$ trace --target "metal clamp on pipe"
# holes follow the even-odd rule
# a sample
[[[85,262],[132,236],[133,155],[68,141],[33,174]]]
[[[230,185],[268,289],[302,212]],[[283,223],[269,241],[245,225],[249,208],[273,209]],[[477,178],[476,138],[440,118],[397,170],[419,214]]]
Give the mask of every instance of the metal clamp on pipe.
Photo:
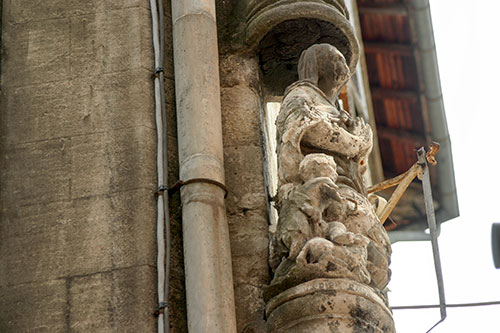
[[[158,307],[154,314],[155,317],[159,317],[160,314],[164,314],[166,309],[168,312],[168,303],[166,302],[160,302]]]
[[[179,180],[170,188],[165,185],[161,185],[155,193],[156,196],[164,195],[164,192],[167,192],[168,196],[171,196],[178,192],[182,186],[194,183],[206,183],[218,186],[220,188],[225,192],[224,197],[226,199],[229,191],[225,185],[219,182],[212,179],[204,178],[195,178],[185,181]]]
[[[160,67],[156,67],[154,71],[151,75],[151,79],[153,80],[159,77],[161,73],[165,73],[165,68],[161,66]]]
[[[228,191],[227,187],[223,184],[219,182],[212,179],[204,178],[195,178],[184,181],[180,180],[169,189],[168,190],[168,195],[171,196],[177,192],[178,191],[179,191],[182,186],[194,183],[206,183],[211,184],[217,186],[223,190],[225,192],[224,197],[226,199],[228,195]]]
[[[156,192],[154,193],[156,197],[161,196],[167,191],[168,193],[168,186],[164,185],[160,185],[162,186],[159,186]]]

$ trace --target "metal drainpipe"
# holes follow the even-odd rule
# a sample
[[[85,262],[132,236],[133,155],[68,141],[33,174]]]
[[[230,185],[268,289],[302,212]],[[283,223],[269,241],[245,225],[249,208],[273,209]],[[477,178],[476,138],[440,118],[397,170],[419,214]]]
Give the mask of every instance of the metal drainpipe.
[[[206,179],[210,182],[193,182],[183,186],[181,191],[184,250],[188,326],[189,332],[236,332],[235,308],[229,236],[224,198],[225,190],[216,184],[224,184],[222,128],[220,97],[217,31],[214,0],[172,0],[172,11],[175,81],[177,112],[180,177],[184,182],[194,179]]]

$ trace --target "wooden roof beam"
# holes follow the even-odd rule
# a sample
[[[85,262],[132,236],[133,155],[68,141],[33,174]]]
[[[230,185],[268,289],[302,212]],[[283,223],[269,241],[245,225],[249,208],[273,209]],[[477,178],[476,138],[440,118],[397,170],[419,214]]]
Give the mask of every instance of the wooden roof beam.
[[[374,4],[368,6],[364,5],[359,7],[359,13],[362,14],[373,14],[394,15],[408,15],[408,11],[407,7],[401,4],[384,5],[378,4]]]
[[[420,98],[420,94],[418,91],[414,90],[404,90],[388,89],[377,87],[371,87],[371,93],[374,98],[381,98],[386,99],[384,98],[395,99],[410,99],[414,100]]]
[[[408,141],[415,142],[415,146],[423,146],[426,144],[426,140],[424,136],[420,135],[404,130],[378,126],[377,129],[378,136],[381,138],[385,138],[393,140],[403,140]]]
[[[364,42],[364,47],[365,53],[374,53],[391,54],[395,54],[407,56],[414,56],[414,49],[412,45],[400,44],[391,43],[369,42]]]

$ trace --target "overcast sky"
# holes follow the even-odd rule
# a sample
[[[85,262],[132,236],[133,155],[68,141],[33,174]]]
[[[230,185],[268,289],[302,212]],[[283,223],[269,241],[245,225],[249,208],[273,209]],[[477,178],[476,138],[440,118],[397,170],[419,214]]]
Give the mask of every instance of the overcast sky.
[[[494,268],[491,252],[491,223],[500,221],[500,181],[498,175],[500,167],[500,83],[500,49],[499,45],[500,23],[500,0],[430,0],[443,94],[448,125],[451,138],[460,213],[460,217],[444,223],[439,240],[447,303],[463,303],[493,301],[500,301],[500,270]],[[391,290],[389,298],[392,306],[405,305],[439,304],[430,242],[400,242],[393,245]],[[437,333],[478,332],[483,333],[500,332],[500,305],[470,308],[448,308],[448,318],[431,332]],[[440,319],[439,309],[424,310],[394,310],[397,331],[401,333],[424,332]]]

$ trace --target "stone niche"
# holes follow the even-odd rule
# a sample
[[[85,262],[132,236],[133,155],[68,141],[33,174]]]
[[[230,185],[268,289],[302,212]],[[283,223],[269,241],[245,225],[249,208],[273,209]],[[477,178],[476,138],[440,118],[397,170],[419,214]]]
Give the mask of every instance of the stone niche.
[[[359,58],[359,47],[343,0],[247,0],[246,44],[249,52],[257,56],[261,72],[260,83],[265,101],[281,100],[281,107],[276,119],[277,193],[273,198],[278,214],[276,229],[271,231],[269,264],[273,272],[272,281],[262,290],[266,307],[267,332],[394,332],[394,324],[384,291],[390,277],[389,263],[391,251],[389,239],[369,199],[363,179],[367,158],[373,146],[371,128],[365,121],[346,112],[336,98],[354,72]]]
[[[262,87],[266,96],[282,96],[286,87],[297,80],[297,64],[301,52],[314,44],[327,43],[335,46],[344,56],[352,73],[358,61],[359,55],[359,46],[353,29],[349,22],[349,15],[343,0],[310,0],[306,1],[288,0],[248,0],[246,41],[250,49],[258,54],[262,73]]]

